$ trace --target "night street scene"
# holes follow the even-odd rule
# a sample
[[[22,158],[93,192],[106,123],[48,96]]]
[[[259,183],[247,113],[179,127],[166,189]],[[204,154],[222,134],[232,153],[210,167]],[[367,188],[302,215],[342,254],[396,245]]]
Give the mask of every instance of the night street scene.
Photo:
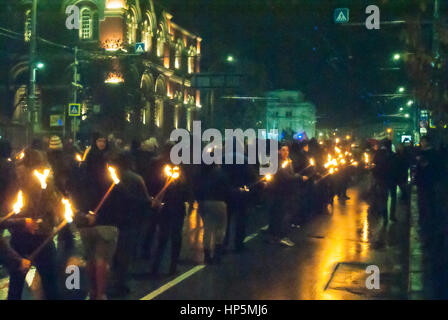
[[[0,263],[0,300],[116,300],[153,300],[157,303],[177,303],[175,307],[164,306],[172,315],[165,319],[236,318],[274,319],[270,302],[308,300],[448,300],[448,0],[0,0]]]

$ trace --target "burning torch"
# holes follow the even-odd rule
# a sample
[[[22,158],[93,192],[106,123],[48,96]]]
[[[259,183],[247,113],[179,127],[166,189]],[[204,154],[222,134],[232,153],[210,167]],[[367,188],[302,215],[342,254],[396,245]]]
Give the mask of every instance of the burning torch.
[[[154,202],[155,201],[159,203],[169,185],[175,180],[177,180],[180,176],[180,169],[178,166],[172,167],[170,165],[166,165],[164,168],[164,173],[166,177],[166,182],[164,186],[154,198]]]
[[[18,193],[16,202],[15,203],[13,206],[13,210],[5,216],[0,219],[0,224],[12,216],[12,215],[20,213],[21,209],[22,209],[24,204],[23,201],[23,194],[21,190]]]
[[[73,210],[71,204],[69,200],[64,198],[62,201],[63,204],[65,209],[64,217],[64,221],[59,224],[57,228],[53,231],[51,235],[46,238],[32,253],[29,257],[29,260],[33,261],[36,257],[41,251],[53,238],[60,230],[73,221]]]
[[[120,183],[120,181],[116,173],[116,169],[114,167],[110,166],[108,166],[108,170],[113,182],[108,190],[103,197],[100,202],[92,213],[91,211],[88,213],[95,215],[97,214],[100,209],[103,205],[105,201],[108,197],[115,186],[116,185]]]

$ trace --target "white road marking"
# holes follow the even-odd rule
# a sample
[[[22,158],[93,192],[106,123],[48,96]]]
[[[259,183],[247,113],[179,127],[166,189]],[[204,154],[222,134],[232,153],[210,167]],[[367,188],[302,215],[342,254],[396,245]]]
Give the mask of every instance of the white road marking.
[[[181,275],[169,282],[142,298],[139,300],[151,300],[158,296],[172,287],[176,285],[184,280],[188,278],[197,272],[205,268],[205,265],[198,265]]]
[[[200,271],[206,267],[206,265],[198,265],[174,279],[162,286],[148,294],[139,300],[151,300],[155,298],[166,291],[190,277],[196,273]],[[245,238],[244,243],[248,242],[254,238],[259,235],[259,232],[255,232]],[[268,226],[268,225],[265,226],[261,228],[259,229],[261,230],[267,230]]]

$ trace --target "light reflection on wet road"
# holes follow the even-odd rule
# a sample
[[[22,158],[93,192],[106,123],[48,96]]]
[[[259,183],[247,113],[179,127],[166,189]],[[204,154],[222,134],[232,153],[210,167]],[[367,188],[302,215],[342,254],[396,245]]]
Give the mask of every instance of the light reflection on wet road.
[[[356,189],[352,189],[348,192],[351,199],[344,202],[335,199],[334,208],[327,214],[318,215],[308,226],[292,232],[290,237],[297,245],[291,249],[265,243],[260,235],[249,242],[249,250],[241,255],[228,254],[220,266],[209,266],[157,297],[161,299],[314,299],[356,299],[404,297],[406,286],[405,277],[394,279],[394,273],[406,270],[406,220],[403,213],[398,210],[399,222],[388,226],[384,225],[382,219],[375,217],[369,217],[367,204],[359,199]],[[365,288],[366,266],[371,264],[378,264],[381,272],[385,272],[385,281],[381,291],[371,293]],[[386,291],[392,289],[393,294]]]

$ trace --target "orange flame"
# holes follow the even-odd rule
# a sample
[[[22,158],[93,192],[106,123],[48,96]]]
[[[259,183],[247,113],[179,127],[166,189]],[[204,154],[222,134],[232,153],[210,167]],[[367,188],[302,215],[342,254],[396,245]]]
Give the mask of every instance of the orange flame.
[[[39,180],[41,184],[41,188],[44,189],[48,188],[47,187],[47,185],[46,181],[50,173],[50,169],[45,169],[43,173],[38,172],[40,171],[34,170],[34,174]]]
[[[24,204],[23,201],[23,194],[21,190],[18,193],[17,200],[15,204],[13,206],[13,210],[15,214],[16,214],[20,213],[21,209],[22,209]]]
[[[120,182],[120,181],[116,173],[116,169],[114,167],[110,166],[108,166],[108,169],[111,177],[114,183],[115,184],[119,184]]]
[[[291,161],[290,159],[286,160],[282,163],[282,168],[286,168],[289,164]]]
[[[71,204],[69,200],[64,198],[61,200],[65,207],[65,210],[64,217],[68,223],[71,223],[73,220],[73,212]]]
[[[269,182],[270,181],[272,180],[272,175],[268,174],[264,176],[264,180]]]

